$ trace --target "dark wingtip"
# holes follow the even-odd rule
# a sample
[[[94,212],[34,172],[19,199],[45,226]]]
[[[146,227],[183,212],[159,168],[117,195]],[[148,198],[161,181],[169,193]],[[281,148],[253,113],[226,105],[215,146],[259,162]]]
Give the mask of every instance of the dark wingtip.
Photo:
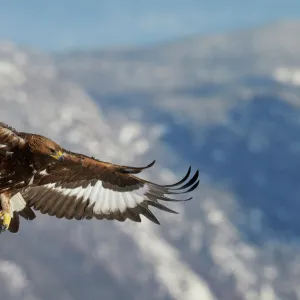
[[[139,207],[139,213],[143,215],[147,218],[154,223],[158,224],[158,225],[160,224],[157,218],[156,217],[151,211],[148,207],[145,202],[143,202],[138,205]]]
[[[199,170],[197,170],[194,175],[187,183],[180,187],[175,190],[182,190],[189,187],[195,183],[199,176]]]
[[[197,170],[191,179],[186,183],[182,186],[175,188],[171,188],[167,190],[164,194],[173,195],[180,194],[184,194],[192,191],[198,186],[200,181],[199,176],[199,170]],[[185,190],[186,189],[188,190]]]
[[[155,164],[156,160],[153,160],[151,163],[145,166],[141,167],[133,167],[125,166],[121,167],[125,169],[122,170],[122,172],[132,174],[137,174],[144,170],[149,168],[153,166]]]
[[[158,220],[157,218],[156,221],[154,223],[157,225],[161,225],[159,221]],[[152,222],[153,222],[153,221],[152,220]]]
[[[173,184],[169,185],[164,185],[164,187],[172,188],[173,187],[177,186],[186,181],[189,176],[191,172],[191,166],[189,166],[188,170],[185,176],[179,181]]]
[[[192,197],[185,199],[176,199],[163,196],[157,196],[157,199],[164,201],[173,202],[185,202],[189,201],[193,199],[193,197]]]
[[[156,162],[156,160],[153,160],[151,163],[143,167],[135,167],[132,169],[146,169],[152,167]]]
[[[154,160],[146,167],[152,167],[156,162],[156,160]]]
[[[147,201],[147,204],[152,206],[163,211],[175,214],[179,214],[179,213],[165,206],[158,202],[152,201]]]
[[[198,187],[198,186],[200,182],[200,180],[198,180],[194,185],[189,188],[190,189],[185,192],[186,193],[190,192],[194,190]]]
[[[191,197],[182,201],[186,202],[189,201],[193,199],[193,197]]]

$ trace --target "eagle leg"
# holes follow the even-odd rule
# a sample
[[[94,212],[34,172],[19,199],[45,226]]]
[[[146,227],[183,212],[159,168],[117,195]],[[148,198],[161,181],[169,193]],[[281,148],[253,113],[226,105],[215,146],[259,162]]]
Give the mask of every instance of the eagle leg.
[[[2,209],[0,212],[0,216],[3,220],[2,219],[2,224],[0,227],[0,232],[2,232],[6,231],[9,227],[11,221],[10,206],[10,199],[8,195],[4,193],[2,194],[0,194],[1,205]]]

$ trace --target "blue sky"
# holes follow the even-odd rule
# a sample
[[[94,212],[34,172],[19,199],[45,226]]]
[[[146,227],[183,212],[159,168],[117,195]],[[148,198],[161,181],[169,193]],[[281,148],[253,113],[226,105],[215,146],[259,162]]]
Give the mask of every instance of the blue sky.
[[[0,3],[0,40],[9,40],[19,44],[48,51],[63,51],[71,49],[87,49],[104,47],[140,45],[147,43],[159,42],[188,35],[217,33],[255,26],[279,20],[290,19],[300,19],[300,0],[166,0],[72,0],[54,0],[50,1],[44,0],[7,0]]]

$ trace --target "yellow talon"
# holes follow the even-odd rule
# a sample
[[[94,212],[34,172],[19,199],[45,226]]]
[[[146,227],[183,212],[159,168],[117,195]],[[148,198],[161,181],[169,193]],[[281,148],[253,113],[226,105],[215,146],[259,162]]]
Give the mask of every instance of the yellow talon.
[[[11,217],[9,213],[0,212],[0,217],[3,217],[2,226],[1,231],[5,231],[9,228],[11,220]]]

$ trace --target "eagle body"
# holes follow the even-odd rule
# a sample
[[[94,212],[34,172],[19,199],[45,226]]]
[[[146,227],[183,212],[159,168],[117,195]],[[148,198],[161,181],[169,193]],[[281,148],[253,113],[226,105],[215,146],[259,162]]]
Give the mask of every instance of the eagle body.
[[[123,221],[127,219],[137,222],[141,222],[140,215],[143,215],[153,222],[159,225],[159,222],[149,208],[151,206],[170,213],[177,213],[159,202],[186,201],[192,199],[176,199],[175,195],[192,192],[199,185],[198,170],[190,178],[191,166],[183,179],[173,185],[160,185],[135,176],[140,172],[153,166],[154,162],[144,167],[133,167],[118,165],[98,160],[92,157],[66,150],[52,140],[41,135],[19,132],[4,123],[0,123],[0,197],[2,224],[2,231],[7,229],[13,232],[19,232],[19,216],[32,221],[35,217],[34,210],[59,218],[74,219],[78,220],[95,218],[99,220],[103,219]]]
[[[54,160],[46,156],[37,154],[33,154],[27,146],[21,149],[17,147],[13,147],[8,151],[3,151],[0,155],[0,172],[1,176],[0,183],[0,193],[2,190],[13,189],[23,186],[27,186],[29,183],[31,178],[33,178],[34,174],[38,173],[47,168],[51,163]]]

